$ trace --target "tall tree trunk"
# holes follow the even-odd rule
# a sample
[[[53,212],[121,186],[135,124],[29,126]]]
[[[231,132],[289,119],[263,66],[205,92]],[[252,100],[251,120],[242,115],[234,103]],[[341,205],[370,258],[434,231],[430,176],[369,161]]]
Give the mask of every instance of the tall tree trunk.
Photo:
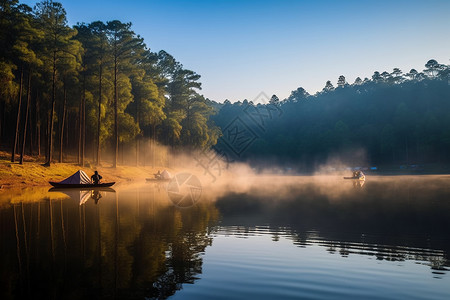
[[[137,135],[136,136],[136,166],[139,166],[139,150],[140,138],[140,134],[139,134]],[[140,114],[139,105],[140,101],[137,101],[136,104],[136,121],[139,127],[140,121]]]
[[[49,123],[50,121],[50,126],[48,136],[48,141],[49,139],[48,146],[48,155],[47,162],[43,165],[48,166],[52,165],[51,164],[53,151],[53,138],[54,116],[55,103],[56,81],[56,51],[54,51],[53,54],[53,62],[52,83],[52,100],[50,118]]]
[[[4,100],[3,102],[1,98],[0,100],[0,144],[1,146],[1,142],[3,135],[3,125],[4,113],[3,115],[4,107]]]
[[[136,147],[135,145],[136,149],[136,166],[139,166],[139,155],[140,137],[138,136],[136,136]]]
[[[32,110],[31,101],[30,99],[29,115],[30,121],[28,122],[29,126],[29,153],[32,157],[33,155],[34,150],[33,137],[33,117]]]
[[[4,102],[3,100],[2,102],[0,98],[0,145],[1,145],[2,136],[3,122],[3,114],[4,106]]]
[[[83,77],[83,94],[82,113],[82,159],[81,164],[84,168],[85,164],[85,154],[86,134],[86,87],[86,74],[84,74]]]
[[[79,109],[78,124],[78,165],[81,165],[81,157],[82,139],[82,102],[83,96],[81,96],[80,99]]]
[[[41,155],[41,129],[40,110],[40,105],[38,95],[36,98],[36,111],[35,109],[36,115],[36,122],[37,124],[36,129],[37,147],[37,154],[39,158]]]
[[[31,99],[31,71],[30,69],[28,76],[28,83],[27,100],[25,114],[25,121],[23,133],[23,139],[21,152],[20,157],[19,164],[23,164],[23,159],[25,148],[27,132],[28,118],[28,113],[30,105]]]
[[[66,119],[67,119],[65,123],[65,131],[67,134],[65,136],[65,145],[66,149],[72,149],[69,138],[69,134],[68,134],[70,126],[69,127],[70,121],[70,115],[68,110],[67,109],[67,104],[66,106]]]
[[[146,160],[147,150],[146,152],[147,148],[147,145],[148,143],[146,139],[144,139],[143,142],[143,165],[145,168],[146,164]]]
[[[4,120],[5,118],[5,101],[0,101],[0,118],[0,144],[1,146],[1,141],[3,137]]]
[[[117,167],[118,154],[119,146],[118,123],[118,99],[117,78],[117,47],[115,44],[114,51],[114,144],[115,142],[114,149],[113,168]]]
[[[23,83],[23,67],[21,68],[20,79],[19,95],[18,104],[18,108],[16,122],[15,134],[12,147],[11,162],[15,162],[15,157],[16,149],[18,142],[18,136],[20,120],[21,106],[22,95]]]
[[[63,90],[64,99],[63,103],[62,114],[61,126],[60,135],[60,145],[59,158],[59,162],[62,163],[63,161],[63,148],[64,134],[64,130],[66,111],[66,103],[67,99],[66,90],[66,80],[64,77]]]
[[[100,62],[99,77],[99,91],[98,110],[97,130],[97,145],[96,162],[99,167],[101,165],[100,160],[100,140],[101,120],[101,113],[102,93],[102,61]]]
[[[45,159],[47,162],[48,156],[48,149],[49,141],[48,143],[49,137],[48,138],[49,134],[48,136],[50,125],[50,112],[47,108],[46,121],[47,123],[45,129],[44,136],[45,140],[44,147]]]
[[[123,140],[120,144],[121,148],[121,154],[120,152],[121,156],[121,164],[124,165],[124,143]]]
[[[152,165],[152,168],[154,168],[156,164],[155,161],[155,156],[156,150],[155,152],[156,142],[156,125],[154,124],[152,124],[152,128],[153,132],[151,142],[152,146],[151,147]]]

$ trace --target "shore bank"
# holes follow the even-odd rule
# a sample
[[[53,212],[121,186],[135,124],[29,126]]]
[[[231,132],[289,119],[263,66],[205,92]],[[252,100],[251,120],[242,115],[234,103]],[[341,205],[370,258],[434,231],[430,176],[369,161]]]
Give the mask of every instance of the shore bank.
[[[175,171],[161,166],[156,167],[118,166],[115,169],[108,165],[98,166],[84,167],[71,163],[54,163],[49,167],[43,166],[41,161],[34,161],[28,157],[21,166],[18,162],[11,163],[8,153],[4,152],[0,154],[0,191],[12,188],[22,188],[34,186],[50,186],[48,181],[61,181],[74,173],[78,170],[82,170],[90,176],[97,170],[102,177],[102,182],[109,182],[113,181],[119,185],[131,182],[145,181],[145,178],[152,178],[154,173],[160,170],[167,169],[171,172]]]

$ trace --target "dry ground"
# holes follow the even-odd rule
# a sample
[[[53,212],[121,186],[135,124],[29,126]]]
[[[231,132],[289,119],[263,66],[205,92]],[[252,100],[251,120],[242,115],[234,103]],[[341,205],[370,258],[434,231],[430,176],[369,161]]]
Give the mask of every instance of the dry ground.
[[[0,151],[0,185],[1,189],[16,188],[35,186],[50,186],[48,181],[61,181],[74,173],[80,169],[84,171],[90,176],[97,170],[103,177],[104,182],[114,181],[119,184],[135,182],[144,182],[146,178],[153,177],[153,174],[159,170],[168,169],[164,167],[157,167],[153,168],[149,167],[123,166],[118,166],[116,169],[106,165],[101,167],[81,167],[72,163],[54,163],[49,167],[43,167],[43,162],[27,156],[21,166],[18,162],[18,155],[15,163],[11,163],[10,153]]]

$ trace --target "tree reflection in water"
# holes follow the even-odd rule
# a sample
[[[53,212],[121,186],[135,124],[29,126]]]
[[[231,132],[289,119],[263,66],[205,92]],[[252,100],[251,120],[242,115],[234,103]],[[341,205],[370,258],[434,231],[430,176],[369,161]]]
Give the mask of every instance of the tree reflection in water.
[[[0,299],[17,297],[50,298],[80,298],[85,297],[108,298],[149,298],[162,299],[174,294],[185,283],[193,283],[201,273],[202,263],[202,254],[211,242],[210,229],[218,221],[218,213],[213,204],[205,201],[191,208],[181,210],[172,206],[164,191],[155,189],[150,185],[145,189],[103,194],[97,205],[94,198],[80,202],[79,193],[75,200],[61,194],[57,197],[53,194],[48,198],[40,198],[34,201],[4,204],[0,205],[0,263],[2,267],[0,271]]]
[[[354,254],[372,256],[379,260],[397,261],[412,260],[428,265],[437,277],[450,270],[450,241],[449,237],[450,227],[450,190],[448,186],[450,178],[445,176],[404,177],[403,176],[371,178],[363,185],[355,189],[352,182],[339,181],[318,183],[314,180],[299,180],[285,184],[271,180],[253,185],[243,192],[229,192],[216,199],[216,206],[220,211],[223,221],[219,230],[229,234],[236,234],[242,236],[250,236],[262,230],[272,234],[275,242],[283,235],[301,248],[313,244],[325,247],[330,254],[338,254],[344,257]],[[281,186],[284,190],[276,187]]]
[[[115,193],[105,193],[96,203],[94,198],[80,200],[80,192],[73,200],[64,194],[50,193],[12,195],[8,201],[0,200],[0,299],[19,298],[82,298],[165,299],[180,290],[183,284],[192,284],[201,276],[204,250],[212,243],[212,233],[245,237],[262,234],[271,235],[274,243],[282,239],[290,239],[297,247],[321,246],[331,255],[349,256],[356,255],[373,257],[379,260],[398,261],[411,260],[428,265],[436,278],[448,272],[450,248],[448,234],[450,227],[450,191],[447,187],[448,179],[370,179],[361,187],[354,188],[352,182],[339,182],[335,184],[311,182],[295,178],[289,183],[272,180],[251,184],[244,191],[235,191],[231,188],[205,193],[205,197],[216,202],[199,201],[196,206],[186,209],[173,207],[164,189],[152,184],[141,189],[120,190]]]

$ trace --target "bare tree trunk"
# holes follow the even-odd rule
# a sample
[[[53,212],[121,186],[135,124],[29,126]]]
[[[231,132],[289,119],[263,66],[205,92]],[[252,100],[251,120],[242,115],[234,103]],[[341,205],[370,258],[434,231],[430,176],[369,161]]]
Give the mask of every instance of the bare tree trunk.
[[[28,122],[29,126],[29,153],[32,157],[34,151],[33,136],[33,116],[32,112],[31,99],[30,101],[29,115],[30,121]],[[35,125],[35,122],[34,123]]]
[[[123,166],[124,162],[124,142],[122,142],[120,143],[121,147],[121,163]]]
[[[56,51],[54,51],[53,56],[53,62],[52,83],[52,101],[50,117],[50,126],[48,136],[49,141],[48,155],[47,162],[43,165],[47,166],[51,165],[53,150],[53,133],[54,121],[53,119],[55,107],[55,98],[56,86],[55,88],[56,82]]]
[[[97,130],[97,145],[96,162],[99,167],[101,165],[100,160],[100,140],[101,120],[101,113],[102,93],[102,62],[100,62],[99,77],[99,91],[98,110]]]
[[[69,112],[67,110],[67,104],[66,107],[66,115],[67,121],[65,123],[65,131],[67,134],[65,136],[65,145],[66,149],[72,149],[71,144],[70,146],[69,136],[68,131],[69,133],[70,116]]]
[[[60,137],[60,145],[59,158],[59,162],[62,163],[63,161],[63,149],[64,133],[64,129],[66,113],[66,103],[67,99],[66,90],[66,79],[64,79],[63,87],[64,103],[63,101],[62,116],[61,124]]]
[[[119,145],[118,124],[118,99],[117,78],[117,48],[115,44],[114,55],[114,144],[115,142],[114,149],[113,168],[117,168],[118,153],[119,149]]]
[[[31,100],[31,71],[29,71],[28,78],[28,82],[27,101],[25,115],[25,121],[23,133],[23,139],[21,152],[20,157],[19,164],[23,164],[23,158],[25,149],[27,130],[28,116],[28,112]]]
[[[37,147],[37,154],[39,158],[41,155],[41,130],[40,111],[40,105],[38,95],[36,97],[36,111],[35,109],[36,115],[36,122],[37,124],[36,129]]]
[[[46,118],[46,122],[47,122],[44,134],[45,140],[45,144],[44,142],[45,148],[44,147],[45,152],[45,160],[49,159],[48,158],[48,147],[49,143],[48,142],[49,138],[48,136],[50,125],[50,113],[47,108]]]
[[[144,139],[143,144],[144,145],[143,148],[143,165],[145,168],[146,164],[146,158],[147,150],[146,152],[147,148],[147,140]]]
[[[15,136],[13,141],[11,158],[11,162],[15,162],[15,157],[16,149],[18,142],[18,136],[20,120],[21,106],[22,95],[23,83],[23,67],[21,68],[20,81],[19,95],[18,104],[18,108],[16,122]]]
[[[140,140],[138,135],[136,138],[136,146],[135,144],[136,148],[136,166],[139,166],[139,152]]]
[[[5,111],[5,101],[1,101],[0,103],[1,107],[0,114],[0,144],[1,146],[1,140],[3,136],[4,127]]]
[[[155,162],[155,158],[156,148],[155,150],[156,142],[156,126],[154,123],[152,126],[153,132],[151,141],[152,145],[151,151],[152,159],[152,168],[154,168],[156,164]]]
[[[1,142],[3,135],[3,127],[4,113],[3,115],[4,107],[4,100],[3,102],[0,98],[0,144],[1,146]]]
[[[79,135],[78,148],[79,146],[78,155],[78,164],[82,166],[84,166],[85,151],[85,106],[86,84],[86,74],[84,74],[83,77],[83,90],[82,95],[80,100],[79,119]]]
[[[139,153],[140,135],[139,133],[136,137],[136,166],[139,166]],[[140,103],[139,100],[136,104],[136,121],[139,127],[140,121],[140,116],[139,103]]]
[[[81,160],[82,134],[82,100],[83,96],[81,96],[80,99],[79,111],[78,120],[78,165],[81,165]]]
[[[84,168],[85,164],[85,154],[86,134],[86,106],[86,76],[84,73],[83,80],[83,91],[82,118],[82,165]]]

